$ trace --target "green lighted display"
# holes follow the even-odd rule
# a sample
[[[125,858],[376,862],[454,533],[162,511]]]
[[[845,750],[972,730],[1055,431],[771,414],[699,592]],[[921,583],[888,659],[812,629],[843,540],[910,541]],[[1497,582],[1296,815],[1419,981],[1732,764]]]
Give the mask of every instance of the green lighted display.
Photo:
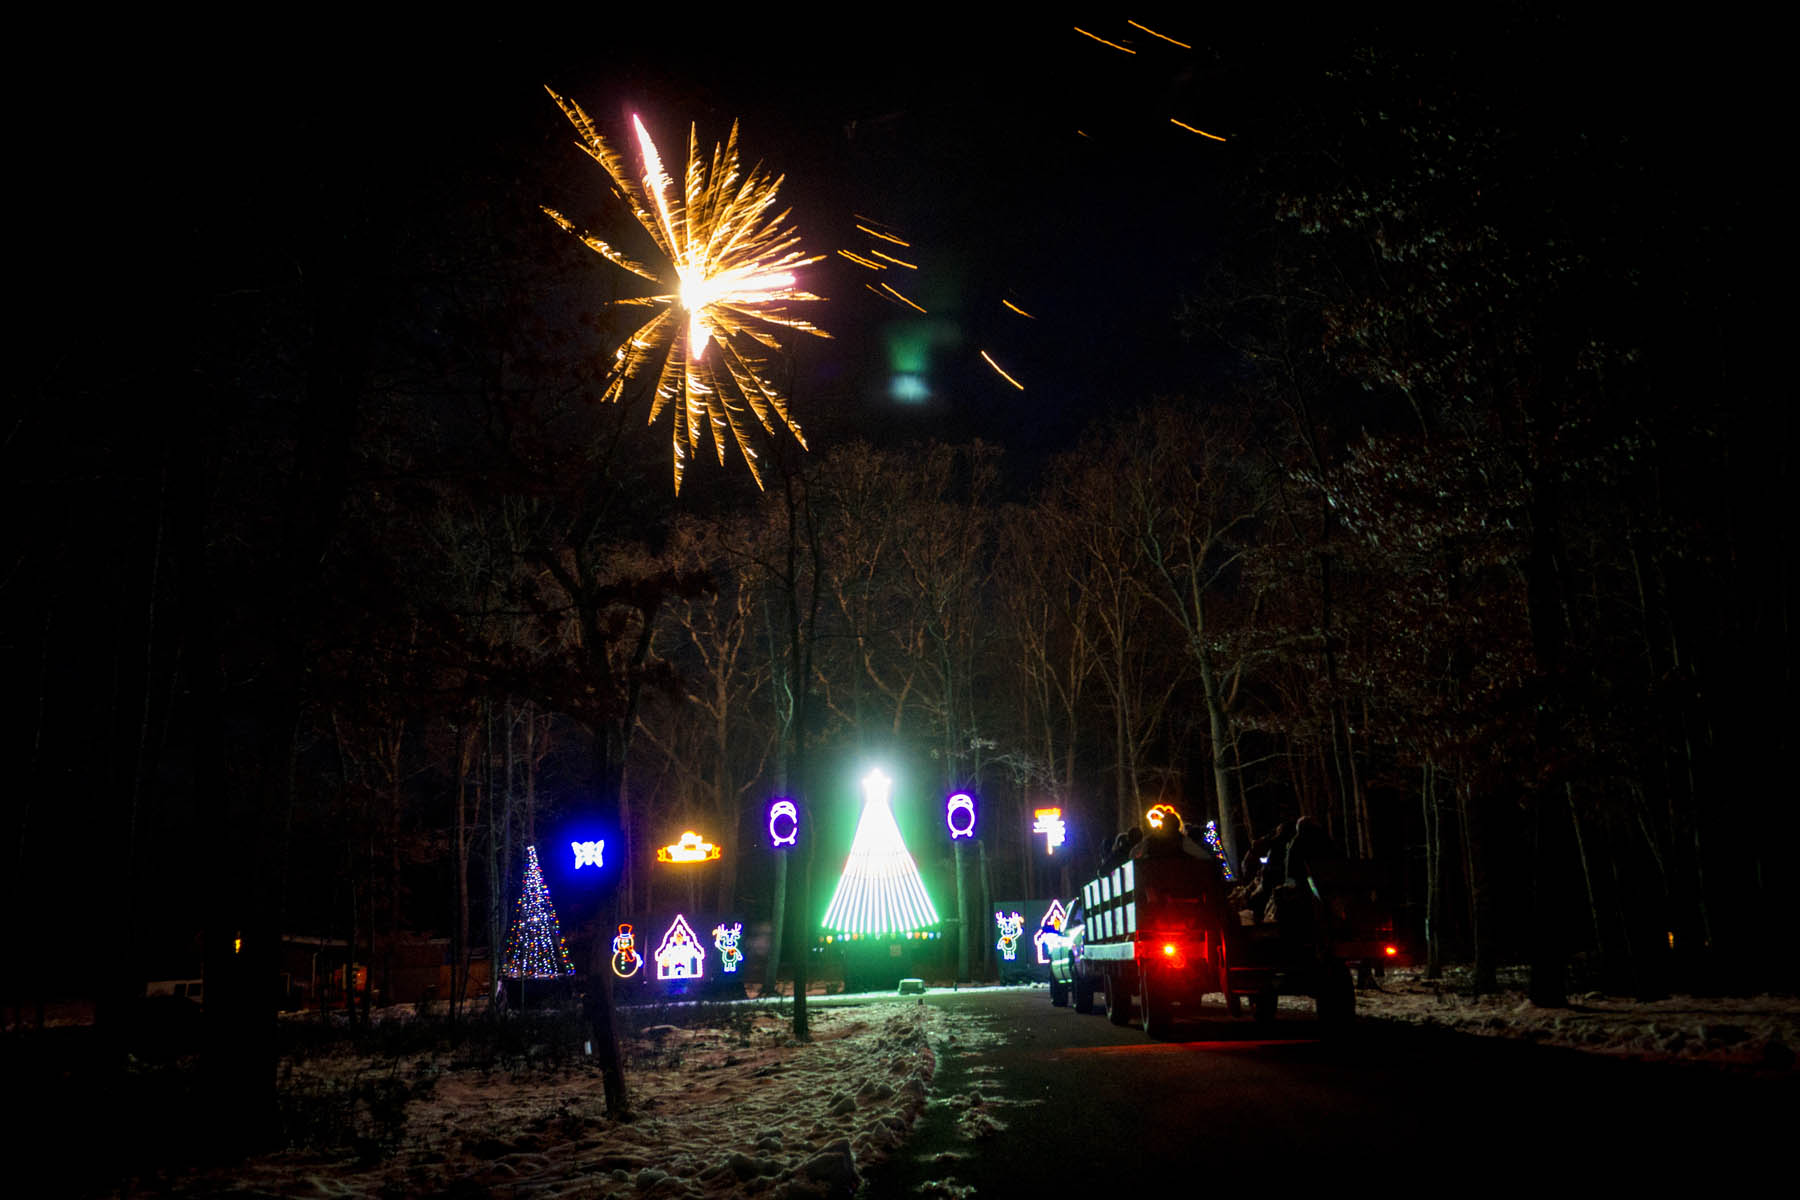
[[[838,936],[908,935],[938,924],[939,917],[923,887],[919,871],[904,843],[888,803],[891,780],[877,768],[864,777],[865,803],[848,858],[821,927]]]

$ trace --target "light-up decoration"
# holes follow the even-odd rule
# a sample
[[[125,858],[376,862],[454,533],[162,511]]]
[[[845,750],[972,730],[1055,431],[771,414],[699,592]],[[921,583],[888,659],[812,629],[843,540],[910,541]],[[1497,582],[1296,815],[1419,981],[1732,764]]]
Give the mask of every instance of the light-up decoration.
[[[1156,804],[1146,814],[1146,820],[1152,829],[1159,830],[1163,829],[1168,819],[1172,817],[1178,829],[1183,823],[1180,813],[1170,805],[1162,804]]]
[[[911,937],[940,920],[924,888],[916,864],[907,850],[888,803],[891,780],[877,768],[862,779],[865,802],[846,864],[823,920],[822,928],[843,940],[869,935],[903,935]]]
[[[768,828],[774,847],[791,846],[797,844],[798,822],[798,811],[794,802],[787,799],[777,799],[770,807],[768,819]]]
[[[1016,911],[1009,914],[996,912],[995,917],[999,930],[999,938],[995,947],[1000,950],[1005,961],[1015,961],[1018,941],[1022,934],[1024,922],[1021,914]]]
[[[642,965],[642,956],[635,951],[635,939],[632,925],[626,923],[619,925],[619,933],[612,941],[612,950],[611,967],[614,973],[621,978],[629,978],[635,975]]]
[[[1059,900],[1053,899],[1033,940],[1036,948],[1037,962],[1046,965],[1050,963],[1049,951],[1055,940],[1062,937],[1067,918],[1066,913]]]
[[[742,930],[742,923],[734,923],[729,929],[722,923],[713,930],[714,945],[720,952],[724,973],[735,973],[744,956],[739,946]]]
[[[673,411],[674,486],[679,493],[685,462],[710,431],[722,465],[728,436],[738,447],[760,488],[759,452],[750,441],[745,408],[769,434],[782,421],[804,449],[805,441],[767,367],[764,351],[781,349],[775,331],[785,329],[829,337],[793,312],[792,304],[822,299],[800,287],[795,271],[822,258],[805,254],[774,201],[782,177],[740,167],[736,124],[724,146],[706,154],[691,127],[687,167],[671,178],[641,120],[631,117],[641,164],[641,183],[630,175],[625,158],[601,137],[592,120],[577,104],[551,91],[552,97],[577,130],[583,149],[607,171],[613,188],[655,244],[660,256],[655,268],[637,262],[548,207],[545,214],[611,263],[655,285],[658,295],[620,298],[614,304],[650,306],[658,310],[615,351],[601,399],[619,401],[626,383],[648,371],[657,379],[649,420],[653,423],[666,407]]]
[[[715,844],[703,841],[699,834],[693,831],[685,831],[676,843],[657,849],[657,861],[668,863],[694,863],[718,859],[721,855],[721,848]]]
[[[1066,824],[1062,818],[1062,811],[1059,807],[1034,809],[1034,822],[1032,833],[1046,836],[1046,849],[1048,854],[1053,854],[1056,847],[1064,844],[1066,833]]]
[[[976,811],[973,797],[966,793],[958,793],[949,797],[946,806],[946,822],[952,839],[972,837],[976,822]]]
[[[518,901],[501,965],[501,973],[509,979],[552,979],[572,975],[574,971],[534,846],[528,845]]]
[[[683,915],[678,914],[674,922],[666,933],[654,955],[659,979],[689,979],[702,977],[704,968],[704,952]]]
[[[572,840],[571,845],[574,856],[574,870],[590,864],[598,869],[604,866],[603,860],[604,840],[582,842]]]
[[[1235,876],[1225,851],[1222,845],[1215,820],[1208,820],[1203,832],[1204,840],[1218,858],[1222,867],[1224,878],[1227,882],[1235,882]]]

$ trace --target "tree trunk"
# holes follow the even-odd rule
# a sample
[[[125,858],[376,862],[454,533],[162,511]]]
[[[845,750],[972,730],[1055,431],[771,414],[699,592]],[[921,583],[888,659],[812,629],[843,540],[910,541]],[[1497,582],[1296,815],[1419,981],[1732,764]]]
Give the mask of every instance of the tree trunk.
[[[971,944],[972,934],[969,909],[968,869],[965,839],[956,839],[954,846],[958,935],[957,980],[964,982],[971,981]]]
[[[1441,886],[1441,863],[1443,850],[1441,827],[1442,823],[1436,797],[1433,765],[1429,755],[1422,768],[1421,793],[1425,833],[1426,873],[1425,906],[1426,978],[1434,980],[1440,978],[1442,973],[1441,926],[1442,891]]]
[[[1211,741],[1211,759],[1216,797],[1216,818],[1219,837],[1229,863],[1236,864],[1241,861],[1233,816],[1231,774],[1225,755],[1230,742],[1228,720],[1223,699],[1216,684],[1215,674],[1208,654],[1200,652],[1198,656],[1204,695],[1209,717]]]
[[[601,1070],[606,1111],[614,1120],[629,1120],[632,1115],[630,1097],[623,1071],[614,1014],[613,991],[613,974],[610,962],[611,940],[598,935],[617,926],[617,886],[607,892],[601,901],[596,934],[591,941],[588,967],[586,1017]]]
[[[792,848],[776,851],[773,907],[770,929],[771,942],[766,965],[763,994],[766,998],[778,996],[780,960],[786,941],[784,937],[786,919],[788,878],[788,861]]]
[[[1472,785],[1463,781],[1458,788],[1474,956],[1473,990],[1481,995],[1497,991],[1497,962],[1495,954],[1492,887],[1483,859],[1482,823],[1476,820],[1479,804],[1472,795]]]

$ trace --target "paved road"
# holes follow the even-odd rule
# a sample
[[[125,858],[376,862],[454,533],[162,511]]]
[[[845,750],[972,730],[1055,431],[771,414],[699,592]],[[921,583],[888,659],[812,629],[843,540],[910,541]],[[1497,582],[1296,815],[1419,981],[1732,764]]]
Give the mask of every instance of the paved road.
[[[1412,1186],[1554,1194],[1623,1185],[1661,1196],[1688,1180],[1735,1193],[1777,1165],[1775,1194],[1788,1194],[1800,1145],[1800,1108],[1793,1080],[1752,1079],[1681,1065],[1633,1063],[1521,1043],[1364,1021],[1344,1036],[1327,1037],[1308,1017],[1284,1011],[1269,1028],[1217,1014],[1179,1028],[1175,1041],[1156,1043],[1137,1030],[1051,1006],[1042,989],[935,993],[926,1002],[973,1015],[991,1038],[942,1052],[931,1105],[903,1153],[871,1174],[870,1200],[920,1194],[921,1185],[949,1179],[981,1196],[1087,1196],[1147,1186],[1209,1192],[1221,1186],[1272,1191],[1316,1183],[1349,1184],[1350,1194]],[[972,1089],[991,1099],[985,1109],[1009,1128],[972,1142],[958,1128],[965,1109],[954,1100]]]

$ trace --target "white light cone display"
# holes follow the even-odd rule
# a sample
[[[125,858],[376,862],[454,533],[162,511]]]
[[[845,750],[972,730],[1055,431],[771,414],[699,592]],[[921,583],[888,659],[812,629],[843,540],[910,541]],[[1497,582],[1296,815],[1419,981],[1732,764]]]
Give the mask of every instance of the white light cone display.
[[[844,869],[821,926],[830,934],[851,936],[901,934],[923,931],[939,924],[939,917],[924,888],[916,864],[906,847],[887,801],[891,781],[877,769],[862,780],[866,800]]]

